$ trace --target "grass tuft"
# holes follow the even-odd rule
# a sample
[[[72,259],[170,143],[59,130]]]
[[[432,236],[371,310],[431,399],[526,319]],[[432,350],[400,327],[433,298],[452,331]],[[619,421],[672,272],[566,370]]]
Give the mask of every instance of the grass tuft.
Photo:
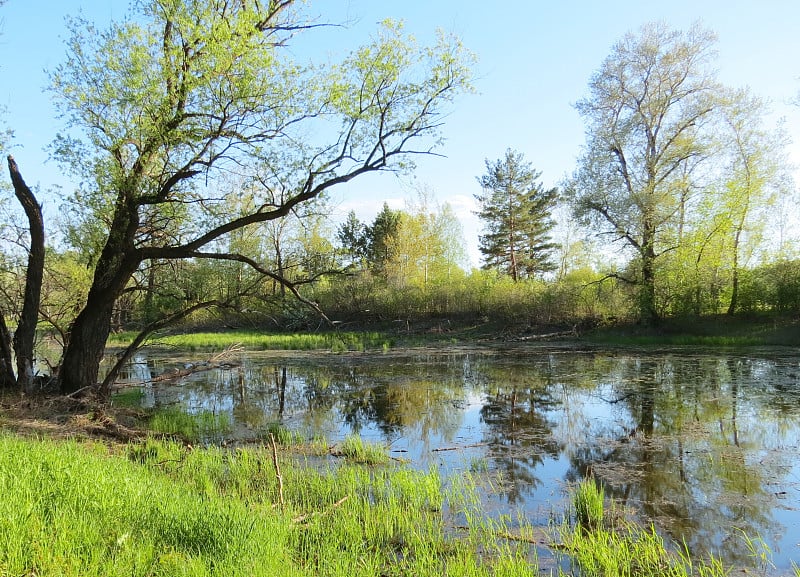
[[[388,463],[390,459],[387,448],[383,444],[366,442],[359,435],[348,435],[339,446],[337,453],[353,463],[375,465]]]
[[[596,482],[593,478],[586,478],[579,483],[575,491],[573,498],[573,504],[575,511],[575,520],[578,526],[587,529],[595,529],[602,526],[604,518],[604,491]]]
[[[300,433],[291,430],[282,424],[278,423],[269,423],[261,433],[260,437],[265,440],[269,440],[271,434],[277,445],[288,447],[291,446],[301,445],[305,443],[305,438]]]
[[[231,431],[230,417],[226,414],[217,414],[210,411],[202,411],[196,414],[191,414],[179,407],[166,407],[157,410],[151,415],[148,426],[154,432],[172,435],[177,435],[191,442],[217,438]]]

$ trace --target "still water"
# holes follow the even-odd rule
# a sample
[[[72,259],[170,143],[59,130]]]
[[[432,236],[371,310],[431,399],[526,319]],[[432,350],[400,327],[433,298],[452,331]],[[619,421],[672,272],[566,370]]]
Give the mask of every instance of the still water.
[[[480,471],[493,481],[484,496],[489,514],[525,517],[543,526],[563,513],[568,485],[593,474],[618,505],[675,540],[685,542],[694,555],[712,552],[738,568],[759,566],[742,535],[758,538],[772,551],[771,575],[791,574],[792,563],[800,560],[800,351],[787,348],[730,352],[710,349],[586,349],[528,346],[515,348],[426,350],[384,353],[263,355],[250,353],[235,360],[238,366],[193,374],[175,383],[145,386],[145,405],[154,406],[178,403],[190,410],[225,413],[234,426],[233,437],[250,438],[270,423],[278,422],[309,437],[322,434],[333,442],[353,433],[388,446],[392,455],[423,469],[438,467],[445,477],[462,470]],[[128,378],[141,382],[180,364],[176,359],[137,356]]]

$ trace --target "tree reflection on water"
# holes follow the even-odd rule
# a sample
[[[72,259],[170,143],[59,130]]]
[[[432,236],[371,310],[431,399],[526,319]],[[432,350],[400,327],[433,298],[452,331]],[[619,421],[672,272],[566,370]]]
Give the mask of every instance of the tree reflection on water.
[[[248,437],[269,423],[280,422],[309,436],[322,434],[334,441],[354,432],[404,451],[414,467],[441,466],[446,473],[465,469],[470,458],[486,459],[490,473],[503,481],[494,485],[500,514],[521,511],[536,521],[544,502],[563,493],[564,486],[594,474],[615,502],[700,554],[714,552],[728,563],[743,567],[752,561],[741,534],[761,539],[774,550],[776,567],[788,570],[792,558],[799,558],[800,524],[800,467],[795,465],[800,439],[800,356],[782,351],[763,351],[758,354],[673,349],[668,351],[576,350],[530,346],[526,348],[394,354],[308,355],[278,358],[265,355],[242,356],[240,366],[195,374],[174,385],[145,386],[147,405],[182,403],[188,410],[228,412],[239,436]],[[169,368],[170,362],[138,359],[133,378]]]

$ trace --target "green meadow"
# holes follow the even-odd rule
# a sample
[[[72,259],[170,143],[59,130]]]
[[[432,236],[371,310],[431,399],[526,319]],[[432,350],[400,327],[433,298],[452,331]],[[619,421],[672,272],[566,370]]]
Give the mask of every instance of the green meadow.
[[[466,472],[445,483],[436,470],[419,472],[380,456],[386,450],[352,438],[343,443],[339,456],[316,457],[310,462],[290,445],[267,442],[262,446],[232,449],[216,447],[199,448],[169,440],[149,439],[124,445],[25,438],[3,433],[0,442],[0,575],[119,576],[378,576],[533,576],[549,570],[554,575],[725,575],[727,571],[714,560],[692,562],[681,548],[666,544],[650,530],[605,522],[596,493],[587,498],[594,501],[591,524],[571,521],[566,514],[562,523],[546,529],[532,527],[523,519],[491,519],[482,509],[475,474]],[[540,564],[541,551],[548,551],[550,567]],[[283,443],[301,442],[284,436]]]

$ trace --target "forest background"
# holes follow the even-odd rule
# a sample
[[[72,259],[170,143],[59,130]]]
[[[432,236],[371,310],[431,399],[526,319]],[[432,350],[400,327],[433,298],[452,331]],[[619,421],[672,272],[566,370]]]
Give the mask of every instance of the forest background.
[[[419,113],[411,136],[427,138],[420,149],[402,149],[402,163],[381,165],[317,190],[285,189],[291,200],[274,218],[255,219],[207,239],[224,258],[209,258],[192,247],[180,253],[147,253],[114,290],[102,332],[127,328],[154,330],[171,321],[293,329],[371,322],[431,323],[440,329],[485,319],[521,325],[593,326],[630,320],[653,324],[669,316],[757,313],[795,314],[800,308],[800,278],[792,137],[797,83],[791,65],[790,29],[794,6],[776,1],[771,11],[747,12],[744,4],[712,12],[729,30],[733,20],[748,30],[725,45],[713,28],[674,7],[668,21],[649,21],[632,9],[615,22],[613,39],[593,35],[576,47],[569,42],[594,15],[588,6],[580,18],[541,12],[528,20],[513,10],[496,16],[507,26],[490,35],[507,58],[475,63],[469,47],[453,40],[443,54],[452,58],[445,86],[463,94],[431,114]],[[27,117],[16,99],[39,99],[11,85],[8,149],[40,185],[34,193],[43,200],[48,239],[38,318],[64,345],[85,350],[73,328],[99,278],[114,221],[109,194],[115,182],[104,182],[95,163],[88,171],[80,139],[99,127],[86,120],[92,106],[92,78],[80,76],[82,43],[96,32],[78,18],[62,30],[69,48],[49,46],[49,93],[67,124]],[[153,216],[135,236],[136,248],[153,248],[154,239],[177,239],[187,230],[259,213],[258,180],[214,181],[219,206],[200,215],[186,202],[183,210]],[[349,2],[344,13],[326,15],[292,31],[317,38],[313,43],[286,42],[294,59],[339,57],[334,46],[356,47],[366,24],[375,39],[374,7]],[[4,204],[2,311],[12,320],[22,313],[28,250],[27,227],[9,193]],[[438,22],[468,36],[475,30],[469,6],[439,13],[439,6],[409,27]],[[557,53],[583,62],[581,78],[544,80],[537,72],[540,60],[568,70]],[[393,59],[411,43],[406,30],[391,24],[381,41],[398,49],[373,61],[388,66],[408,64]],[[4,5],[6,47],[19,42],[21,3]],[[117,3],[98,3],[101,29],[125,15]],[[99,35],[97,50],[136,46],[136,38]],[[531,52],[508,44],[530,37],[550,42],[550,51]],[[554,126],[533,113],[569,108],[573,117]],[[6,55],[2,65],[14,78],[31,63]],[[49,142],[50,166],[31,152],[34,143]],[[432,62],[433,76],[410,88],[409,96],[441,78]],[[93,377],[82,366],[68,388]],[[327,128],[307,135],[311,143],[328,136]],[[564,36],[543,34],[560,20]],[[582,134],[582,145],[561,133]],[[318,22],[343,22],[343,26],[317,27]],[[192,168],[179,178],[193,178],[201,173]],[[656,76],[663,81],[656,90],[647,81]],[[776,117],[776,107],[788,112],[786,121]],[[745,76],[759,85],[742,89]],[[777,70],[781,81],[761,76]],[[436,42],[429,29],[421,39]]]

